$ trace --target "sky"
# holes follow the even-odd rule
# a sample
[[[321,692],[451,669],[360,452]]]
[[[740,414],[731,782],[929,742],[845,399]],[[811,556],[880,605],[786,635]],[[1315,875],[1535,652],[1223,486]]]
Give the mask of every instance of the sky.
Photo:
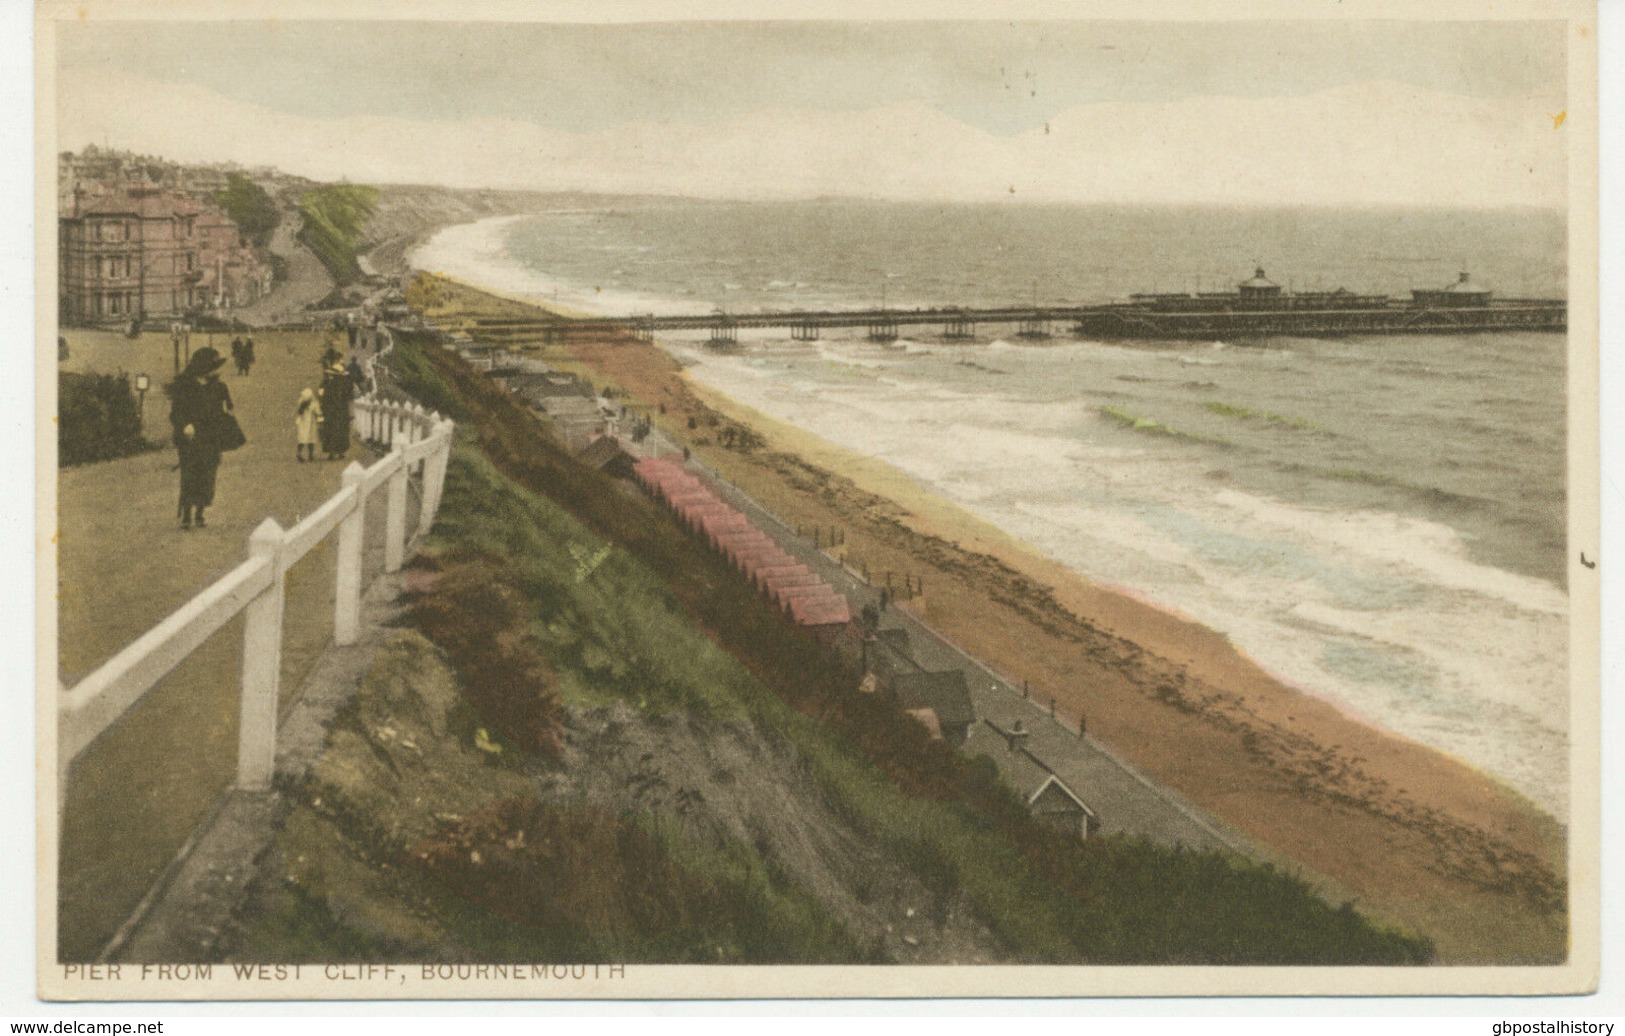
[[[953,200],[1336,205],[1564,205],[1567,137],[1554,118],[1566,109],[1565,39],[1558,22],[1504,22],[694,22],[617,25],[394,22],[87,22],[61,25],[58,38],[59,149],[107,143],[182,159],[267,163],[319,179],[752,197],[847,195]]]

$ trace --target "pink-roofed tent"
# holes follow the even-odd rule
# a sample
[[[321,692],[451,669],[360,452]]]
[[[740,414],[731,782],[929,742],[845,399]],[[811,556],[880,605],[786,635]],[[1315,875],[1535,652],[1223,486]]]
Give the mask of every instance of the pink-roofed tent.
[[[720,503],[712,493],[703,489],[685,489],[680,492],[665,496],[665,502],[670,508],[681,513],[687,508],[695,506]]]
[[[768,545],[754,544],[742,547],[720,548],[721,552],[729,563],[749,576],[756,569],[777,560],[775,549]]]
[[[825,584],[820,581],[820,583],[778,587],[771,591],[771,596],[781,608],[788,609],[792,602],[822,597],[839,596]]]
[[[850,608],[845,598],[834,594],[827,598],[795,599],[790,602],[789,609],[791,616],[798,624],[808,626],[820,626],[845,624],[851,621]]]
[[[740,512],[726,504],[718,502],[714,504],[694,508],[687,513],[690,522],[705,532],[708,541],[715,543],[715,537],[723,531],[731,529],[747,529],[751,527],[748,518]]]
[[[784,565],[768,567],[758,571],[754,577],[758,586],[765,588],[772,579],[802,574],[813,575],[812,570],[805,565],[792,559]]]
[[[752,528],[728,531],[718,537],[716,548],[731,561],[737,564],[745,555],[782,554],[782,550],[769,538]]]
[[[674,504],[674,510],[678,513],[689,528],[696,530],[701,519],[710,516],[722,516],[735,513],[732,508],[710,496],[702,497],[683,498]]]
[[[765,546],[754,549],[737,552],[731,559],[734,565],[754,581],[754,573],[761,568],[780,563],[784,558],[783,552],[775,546]]]
[[[656,483],[651,488],[651,493],[656,499],[666,502],[669,506],[673,499],[699,494],[714,496],[704,487],[699,485],[676,483]]]
[[[800,570],[790,569],[769,570],[759,573],[757,579],[764,593],[775,598],[779,592],[793,588],[825,585],[820,576],[801,565]]]

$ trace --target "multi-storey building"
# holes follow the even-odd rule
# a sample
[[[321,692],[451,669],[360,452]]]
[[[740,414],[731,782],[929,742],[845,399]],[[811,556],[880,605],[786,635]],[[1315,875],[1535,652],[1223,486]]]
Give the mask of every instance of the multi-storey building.
[[[235,224],[213,205],[151,186],[124,186],[93,195],[77,190],[59,218],[59,314],[64,323],[121,323],[129,320],[173,316],[202,308],[217,309],[251,302],[269,288],[269,272],[242,240]]]

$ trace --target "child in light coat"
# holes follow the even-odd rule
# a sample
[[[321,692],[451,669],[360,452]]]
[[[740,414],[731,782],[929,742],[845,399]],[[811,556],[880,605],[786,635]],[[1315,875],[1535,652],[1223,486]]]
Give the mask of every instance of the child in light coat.
[[[307,451],[310,460],[315,461],[315,453],[322,416],[321,406],[313,390],[307,386],[301,392],[295,421],[297,437],[296,457],[302,464],[307,458]]]

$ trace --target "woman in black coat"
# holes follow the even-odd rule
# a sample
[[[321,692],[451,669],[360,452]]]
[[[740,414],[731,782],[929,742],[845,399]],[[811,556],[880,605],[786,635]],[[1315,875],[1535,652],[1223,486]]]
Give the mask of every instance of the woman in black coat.
[[[324,452],[329,460],[345,456],[350,448],[351,428],[351,403],[354,397],[354,385],[340,357],[324,367],[320,401],[322,416],[320,436]]]
[[[168,387],[171,403],[170,421],[173,429],[173,440],[179,455],[180,485],[179,515],[182,530],[205,527],[204,510],[213,503],[217,472],[223,447],[224,415],[234,408],[229,391],[217,374],[226,359],[211,347],[205,347],[192,354],[185,369]]]

